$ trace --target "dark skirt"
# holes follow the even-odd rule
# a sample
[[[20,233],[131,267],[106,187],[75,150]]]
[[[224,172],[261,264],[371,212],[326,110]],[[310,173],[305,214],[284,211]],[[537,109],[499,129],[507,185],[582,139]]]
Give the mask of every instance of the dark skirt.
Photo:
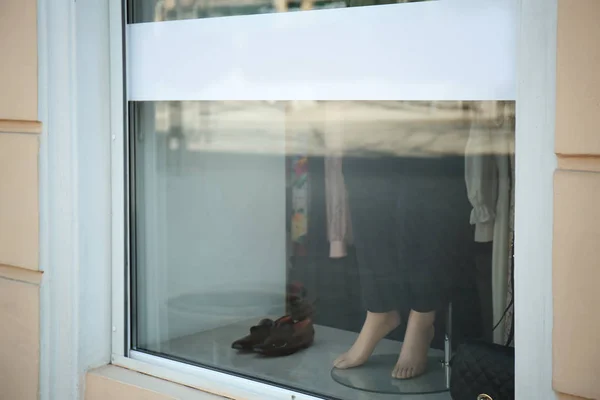
[[[471,207],[467,197],[464,173],[464,156],[431,158],[385,157],[345,157],[344,162],[344,175],[348,190],[361,287],[365,307],[372,312],[401,311],[414,310],[419,312],[440,311],[445,310],[460,273],[471,260],[473,233],[469,221]]]

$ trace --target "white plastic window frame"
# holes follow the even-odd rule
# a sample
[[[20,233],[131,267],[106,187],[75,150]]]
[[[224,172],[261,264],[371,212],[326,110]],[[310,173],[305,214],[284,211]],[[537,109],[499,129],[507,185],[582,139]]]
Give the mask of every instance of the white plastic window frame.
[[[514,0],[518,2],[519,20],[517,67],[516,194],[516,255],[515,296],[517,300],[515,309],[516,325],[516,399],[552,399],[556,396],[552,389],[552,345],[551,341],[552,309],[551,271],[552,261],[552,175],[557,163],[554,153],[554,109],[555,87],[556,22],[557,0]],[[306,400],[319,398],[275,386],[158,357],[130,351],[127,340],[128,324],[127,283],[128,265],[126,261],[125,200],[124,130],[125,126],[123,32],[122,0],[109,0],[110,52],[110,68],[111,86],[110,97],[112,144],[111,152],[112,244],[112,363],[147,374],[227,397],[262,400],[271,399],[287,399]]]

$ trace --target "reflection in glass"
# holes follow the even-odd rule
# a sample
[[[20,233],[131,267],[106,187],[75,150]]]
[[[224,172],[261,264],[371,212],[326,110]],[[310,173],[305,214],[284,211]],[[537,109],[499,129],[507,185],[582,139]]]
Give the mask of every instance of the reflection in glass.
[[[443,358],[446,313],[451,302],[454,345],[474,337],[501,343],[508,337],[512,326],[509,311],[512,227],[514,195],[514,102],[308,101],[197,101],[135,103],[132,142],[134,150],[136,289],[136,348],[335,398],[362,399],[365,393],[333,381],[330,370],[361,370],[359,387],[383,382],[382,387],[398,389],[407,378],[415,391],[427,392],[432,386],[417,383],[435,372],[428,356]],[[387,370],[386,379],[368,379],[370,372]],[[383,367],[376,360],[397,360]],[[351,381],[353,374],[337,374]]]
[[[133,23],[169,21],[176,20],[259,14],[282,12],[326,9],[350,7],[380,5],[415,2],[429,0],[131,0],[134,6],[130,9],[135,10],[131,18]]]

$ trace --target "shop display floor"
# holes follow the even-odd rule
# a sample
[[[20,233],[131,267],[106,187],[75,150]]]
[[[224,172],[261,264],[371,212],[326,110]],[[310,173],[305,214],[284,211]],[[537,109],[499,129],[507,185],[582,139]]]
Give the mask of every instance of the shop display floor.
[[[171,340],[161,345],[160,352],[197,364],[213,367],[243,375],[250,376],[267,381],[334,399],[353,400],[388,400],[392,399],[415,400],[451,400],[448,392],[434,394],[402,395],[379,394],[357,390],[342,385],[334,381],[331,376],[332,363],[336,357],[350,347],[357,335],[356,333],[320,326],[315,327],[315,343],[309,348],[287,357],[267,358],[253,354],[240,353],[230,348],[231,342],[247,334],[249,326],[257,322],[253,320],[239,323]],[[377,347],[374,354],[398,354],[401,344],[395,341],[384,339]],[[432,349],[430,355],[443,357],[443,352]],[[388,374],[394,366],[390,364]]]

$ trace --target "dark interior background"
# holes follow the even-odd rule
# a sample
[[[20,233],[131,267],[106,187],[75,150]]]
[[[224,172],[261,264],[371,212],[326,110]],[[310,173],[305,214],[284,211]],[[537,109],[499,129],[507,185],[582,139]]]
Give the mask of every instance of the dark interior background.
[[[308,301],[314,302],[316,312],[314,318],[316,324],[357,332],[361,329],[366,313],[362,303],[358,268],[354,249],[350,247],[347,257],[340,259],[329,258],[329,244],[327,238],[327,225],[325,198],[324,159],[320,157],[310,157],[309,162],[310,200],[308,222],[308,232],[307,255],[291,257],[291,268],[288,274],[288,283],[301,284],[306,290]],[[491,339],[492,320],[484,321],[485,305],[491,306],[491,267],[492,247],[490,242],[476,247],[472,255],[473,263],[463,269],[465,273],[453,295],[453,347],[471,338]],[[436,333],[431,347],[444,349],[445,315],[436,317]],[[478,273],[475,265],[475,257],[489,262],[490,275]],[[403,325],[389,335],[390,339],[403,340],[405,325]],[[487,281],[479,283],[490,289],[482,300],[478,288],[478,279]],[[406,312],[402,312],[402,320],[406,321]]]

